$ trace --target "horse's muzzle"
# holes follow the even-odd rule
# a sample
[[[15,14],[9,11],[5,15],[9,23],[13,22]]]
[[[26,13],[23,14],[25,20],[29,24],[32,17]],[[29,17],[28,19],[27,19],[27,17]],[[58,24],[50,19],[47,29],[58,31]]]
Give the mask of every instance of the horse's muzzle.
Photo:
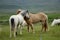
[[[30,19],[30,17],[25,17],[28,19]]]
[[[31,19],[29,18],[31,17],[26,17],[25,15],[24,19],[27,20]]]

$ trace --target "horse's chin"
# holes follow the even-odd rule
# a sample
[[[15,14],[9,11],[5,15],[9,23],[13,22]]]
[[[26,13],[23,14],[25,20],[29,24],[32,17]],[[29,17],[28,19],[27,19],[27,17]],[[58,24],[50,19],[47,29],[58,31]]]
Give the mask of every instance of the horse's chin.
[[[29,20],[30,18],[25,16],[24,18],[25,20]]]
[[[30,18],[27,17],[28,21]]]

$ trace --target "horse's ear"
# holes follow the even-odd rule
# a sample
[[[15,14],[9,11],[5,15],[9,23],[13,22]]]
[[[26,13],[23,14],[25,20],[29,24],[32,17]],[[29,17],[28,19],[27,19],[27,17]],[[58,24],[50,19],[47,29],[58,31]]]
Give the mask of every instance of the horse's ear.
[[[28,10],[25,11],[28,12]]]
[[[26,11],[29,15],[29,11],[27,10]]]

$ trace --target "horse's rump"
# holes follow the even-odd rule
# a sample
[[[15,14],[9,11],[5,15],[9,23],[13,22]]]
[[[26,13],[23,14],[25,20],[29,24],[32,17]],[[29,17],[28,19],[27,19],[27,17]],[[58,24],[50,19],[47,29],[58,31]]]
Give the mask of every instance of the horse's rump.
[[[11,30],[13,31],[15,26],[14,22],[14,18],[11,18]]]

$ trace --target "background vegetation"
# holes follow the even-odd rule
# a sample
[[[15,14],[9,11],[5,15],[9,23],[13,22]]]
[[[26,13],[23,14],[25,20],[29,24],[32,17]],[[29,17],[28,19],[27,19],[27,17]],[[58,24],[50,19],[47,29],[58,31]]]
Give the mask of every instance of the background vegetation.
[[[9,32],[10,34],[9,29],[9,23],[8,22],[9,18],[12,14],[16,14],[17,13],[5,12],[7,13],[3,12],[0,12],[0,40],[55,40],[60,40],[60,27],[56,25],[52,27],[50,26],[52,21],[56,18],[56,19],[59,18],[60,18],[60,13],[45,13],[48,15],[49,23],[49,31],[47,32],[41,32],[41,24],[40,23],[34,24],[35,33],[34,34],[31,32],[28,33],[27,31],[27,27],[25,26],[23,29],[23,35],[21,35],[20,36],[19,31],[18,29],[18,34],[16,38],[12,37],[11,39],[9,37]]]

